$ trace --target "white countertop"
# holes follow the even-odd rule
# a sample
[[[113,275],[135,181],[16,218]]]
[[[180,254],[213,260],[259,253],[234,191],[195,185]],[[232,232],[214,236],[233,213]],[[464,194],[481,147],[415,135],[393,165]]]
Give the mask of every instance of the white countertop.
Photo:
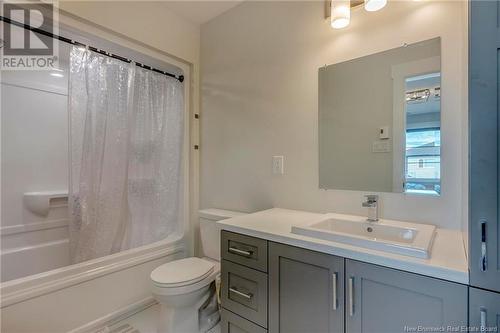
[[[468,266],[461,232],[457,230],[437,229],[430,259],[422,259],[363,248],[355,246],[303,236],[291,233],[291,226],[305,226],[324,215],[316,213],[276,208],[219,221],[219,226],[225,230],[311,250],[397,269],[465,284],[468,284]]]

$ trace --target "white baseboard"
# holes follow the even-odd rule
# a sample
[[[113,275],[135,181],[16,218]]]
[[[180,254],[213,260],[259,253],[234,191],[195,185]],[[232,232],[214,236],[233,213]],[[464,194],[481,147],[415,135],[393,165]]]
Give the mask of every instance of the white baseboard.
[[[67,333],[90,333],[100,331],[107,327],[114,325],[120,321],[125,319],[150,307],[157,304],[157,301],[151,296],[139,301],[117,310],[93,321],[72,330]]]

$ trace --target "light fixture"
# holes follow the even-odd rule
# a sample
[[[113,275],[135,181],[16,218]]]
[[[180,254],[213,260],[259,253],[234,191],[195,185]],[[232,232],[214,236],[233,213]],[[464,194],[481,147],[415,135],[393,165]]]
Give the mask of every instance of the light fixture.
[[[370,11],[370,12],[377,11],[381,9],[386,6],[387,2],[387,0],[364,0],[364,6],[365,10]]]
[[[350,1],[338,0],[331,0],[331,24],[332,28],[339,29],[349,26],[351,13],[350,6]]]
[[[325,18],[329,18],[330,20],[331,27],[335,29],[339,29],[347,27],[350,23],[351,14],[351,10],[356,10],[364,7],[366,11],[372,12],[377,11],[383,8],[388,4],[388,0],[324,0],[325,6]]]

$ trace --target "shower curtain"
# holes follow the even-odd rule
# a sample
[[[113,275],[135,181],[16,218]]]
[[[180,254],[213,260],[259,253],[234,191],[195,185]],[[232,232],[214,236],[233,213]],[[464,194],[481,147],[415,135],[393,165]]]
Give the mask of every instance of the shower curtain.
[[[69,97],[70,133],[70,253],[73,263],[100,257],[164,239],[180,229],[182,219],[183,193],[182,156],[184,120],[183,91],[182,84],[177,80],[149,70],[78,47],[73,47],[70,57]]]

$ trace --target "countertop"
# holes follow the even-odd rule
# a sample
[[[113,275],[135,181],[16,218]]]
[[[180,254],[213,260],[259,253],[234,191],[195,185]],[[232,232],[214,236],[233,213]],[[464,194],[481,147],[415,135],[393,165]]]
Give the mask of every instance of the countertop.
[[[264,239],[293,246],[383,266],[464,284],[468,284],[468,268],[462,234],[459,230],[437,229],[436,234],[429,259],[422,259],[363,248],[355,246],[308,237],[291,233],[291,226],[305,226],[324,215],[316,213],[276,208],[219,221],[218,225],[224,230]]]

